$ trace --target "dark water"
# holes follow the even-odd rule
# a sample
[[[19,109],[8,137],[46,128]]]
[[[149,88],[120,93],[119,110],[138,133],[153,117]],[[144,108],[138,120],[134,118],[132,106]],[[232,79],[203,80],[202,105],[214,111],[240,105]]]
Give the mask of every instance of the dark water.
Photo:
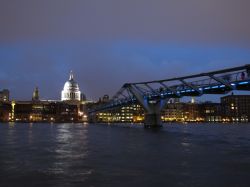
[[[140,126],[117,126],[99,125],[65,124],[0,124],[0,186],[18,187],[23,186],[40,187],[89,186],[166,186],[173,187],[178,186],[189,187],[250,187],[250,125],[185,125],[169,124],[157,131],[147,130]]]

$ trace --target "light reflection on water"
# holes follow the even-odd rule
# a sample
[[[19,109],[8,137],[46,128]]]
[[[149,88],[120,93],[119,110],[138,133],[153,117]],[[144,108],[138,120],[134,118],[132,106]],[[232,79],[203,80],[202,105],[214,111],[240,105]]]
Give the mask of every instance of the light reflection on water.
[[[81,165],[81,161],[83,161],[87,158],[88,154],[88,144],[87,129],[82,129],[77,126],[67,124],[63,124],[59,126],[57,126],[56,133],[55,137],[56,145],[55,149],[52,151],[56,154],[55,155],[54,161],[52,165],[49,169],[49,172],[53,174],[60,174],[65,175],[70,174],[70,177],[74,178],[78,178],[78,180],[83,181],[84,181],[87,175],[91,174],[91,170],[81,168],[81,171],[78,171],[77,168],[71,169],[72,165]],[[75,136],[79,137],[77,138],[79,139],[75,139]],[[71,129],[73,128],[74,130]]]
[[[145,130],[142,126],[124,125],[51,124],[12,124],[0,124],[0,186],[39,186],[117,186],[194,186],[204,186],[236,187],[250,186],[250,125],[184,125],[168,124],[158,131]]]

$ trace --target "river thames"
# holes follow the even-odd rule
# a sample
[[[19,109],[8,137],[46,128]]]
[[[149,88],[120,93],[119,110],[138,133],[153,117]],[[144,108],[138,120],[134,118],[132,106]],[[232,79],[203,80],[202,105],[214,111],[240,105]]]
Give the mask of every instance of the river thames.
[[[99,186],[156,186],[185,187],[250,187],[250,124],[191,124],[187,125],[181,124],[165,124],[163,128],[156,130],[144,129],[142,125],[138,125],[64,124],[24,124],[20,123],[16,124],[0,124],[0,187],[17,187],[21,186],[34,187],[40,187]]]

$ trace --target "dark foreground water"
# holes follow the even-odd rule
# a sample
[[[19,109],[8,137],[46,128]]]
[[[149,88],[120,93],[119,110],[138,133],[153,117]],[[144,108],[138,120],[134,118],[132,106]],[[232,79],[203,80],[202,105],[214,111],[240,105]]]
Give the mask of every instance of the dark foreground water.
[[[140,126],[121,126],[70,124],[0,124],[0,186],[17,187],[21,186],[30,187],[51,187],[80,186],[84,187],[93,186],[166,186],[173,187],[177,186],[190,187],[250,187],[250,125],[217,125],[213,124],[207,125],[187,125],[169,124],[157,131],[147,130]]]

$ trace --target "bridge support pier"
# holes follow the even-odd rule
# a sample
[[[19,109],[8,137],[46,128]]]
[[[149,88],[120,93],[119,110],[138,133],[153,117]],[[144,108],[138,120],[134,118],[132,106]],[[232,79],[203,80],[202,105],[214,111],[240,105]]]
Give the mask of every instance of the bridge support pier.
[[[155,128],[162,127],[161,114],[157,113],[149,114],[146,113],[145,115],[144,126],[146,128]]]
[[[143,94],[140,94],[140,92],[136,87],[132,85],[128,85],[128,87],[127,87],[130,91],[136,98],[139,103],[144,109],[145,113],[144,126],[146,128],[155,128],[162,127],[161,114],[162,109],[164,108],[166,104],[169,99],[165,99],[159,98],[156,102],[156,100],[151,101],[146,98],[143,97]]]

